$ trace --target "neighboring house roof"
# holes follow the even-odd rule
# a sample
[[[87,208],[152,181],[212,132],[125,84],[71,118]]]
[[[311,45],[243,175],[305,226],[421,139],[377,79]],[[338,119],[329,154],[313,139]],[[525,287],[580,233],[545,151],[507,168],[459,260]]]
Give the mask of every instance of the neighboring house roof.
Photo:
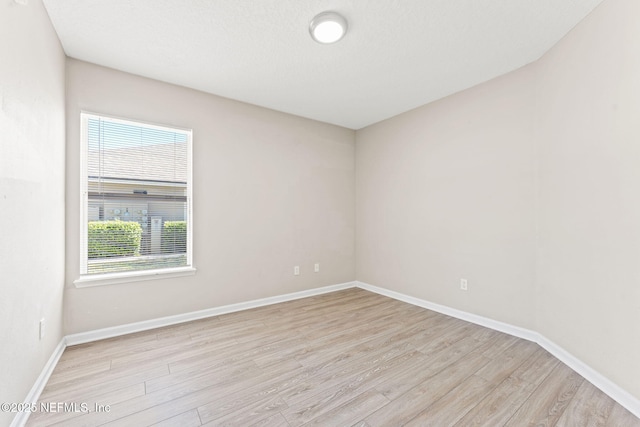
[[[88,176],[93,177],[101,177],[106,178],[183,183],[187,182],[187,142],[182,142],[170,143],[148,144],[135,147],[102,149],[98,150],[88,150]]]

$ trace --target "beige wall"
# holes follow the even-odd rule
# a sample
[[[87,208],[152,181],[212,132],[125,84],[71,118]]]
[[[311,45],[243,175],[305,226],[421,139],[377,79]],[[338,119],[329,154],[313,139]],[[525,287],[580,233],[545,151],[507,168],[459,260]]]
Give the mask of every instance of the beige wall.
[[[534,327],[533,307],[535,267],[534,151],[531,119],[534,107],[534,71],[525,69],[361,130],[357,132],[357,280],[527,328]],[[469,291],[460,291],[460,278],[468,279]]]
[[[355,278],[354,131],[285,114],[69,59],[67,65],[67,267],[65,301],[66,333],[73,333],[214,307],[351,281]],[[194,263],[198,270],[196,276],[76,289],[72,282],[79,276],[79,121],[80,110],[193,129]],[[294,265],[302,267],[300,276],[293,276]],[[320,262],[321,272],[313,273],[314,262]]]
[[[33,0],[26,7],[7,0],[0,5],[0,222],[2,229],[0,233],[0,342],[0,402],[22,402],[62,337],[62,298],[64,278],[64,217],[65,213],[64,196],[64,55],[41,1]],[[0,411],[0,425],[8,425],[15,414]],[[39,341],[39,320],[44,317],[46,323],[45,338]]]
[[[540,185],[538,284],[538,330],[546,336],[636,396],[640,398],[640,21],[640,3],[636,0],[607,0],[540,61],[540,85],[537,136]]]
[[[490,82],[357,132],[357,280],[538,331],[640,399],[640,176],[640,3],[635,0],[607,0],[538,62]],[[458,290],[461,276],[470,280],[468,292]]]

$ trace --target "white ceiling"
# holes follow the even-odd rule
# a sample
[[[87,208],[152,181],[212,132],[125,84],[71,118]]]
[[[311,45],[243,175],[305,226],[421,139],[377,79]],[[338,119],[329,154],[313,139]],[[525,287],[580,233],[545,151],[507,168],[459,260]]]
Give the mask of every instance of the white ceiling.
[[[67,55],[74,58],[293,114],[354,129],[358,129],[470,87],[535,61],[568,32],[603,0],[134,0],[43,0]],[[308,31],[308,23],[318,12],[333,10],[345,15],[350,28],[344,39],[333,45],[321,45],[311,40]]]

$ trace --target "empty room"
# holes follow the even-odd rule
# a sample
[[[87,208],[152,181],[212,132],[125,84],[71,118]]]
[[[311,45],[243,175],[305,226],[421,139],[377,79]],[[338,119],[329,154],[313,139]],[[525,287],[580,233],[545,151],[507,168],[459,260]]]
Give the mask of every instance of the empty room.
[[[0,6],[0,410],[0,426],[463,426],[640,426],[640,24],[638,0],[410,0],[406,1],[248,0],[147,0],[133,1],[4,0]]]

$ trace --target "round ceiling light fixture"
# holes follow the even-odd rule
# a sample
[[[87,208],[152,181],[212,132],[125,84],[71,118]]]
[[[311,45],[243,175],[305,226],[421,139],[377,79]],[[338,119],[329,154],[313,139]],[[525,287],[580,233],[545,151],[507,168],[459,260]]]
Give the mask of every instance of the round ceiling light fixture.
[[[327,11],[316,15],[310,22],[309,30],[312,38],[317,42],[324,44],[334,43],[343,38],[347,31],[347,22],[345,18],[336,12]]]

